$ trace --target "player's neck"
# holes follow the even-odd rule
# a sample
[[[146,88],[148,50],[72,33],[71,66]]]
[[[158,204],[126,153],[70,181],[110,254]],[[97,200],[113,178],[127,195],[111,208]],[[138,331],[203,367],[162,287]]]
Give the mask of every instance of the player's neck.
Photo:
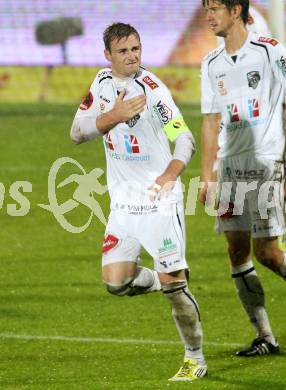
[[[228,54],[231,55],[235,54],[244,44],[246,41],[248,36],[248,32],[244,25],[239,25],[234,28],[230,30],[225,38],[225,48]]]

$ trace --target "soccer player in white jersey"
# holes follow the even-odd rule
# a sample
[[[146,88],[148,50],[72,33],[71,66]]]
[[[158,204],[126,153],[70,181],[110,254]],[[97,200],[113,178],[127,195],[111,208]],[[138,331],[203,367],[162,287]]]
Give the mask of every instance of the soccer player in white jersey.
[[[284,253],[278,247],[277,236],[281,235],[284,229],[282,180],[284,176],[283,164],[285,141],[282,123],[282,111],[283,89],[286,85],[286,49],[274,39],[253,34],[246,29],[249,7],[249,0],[202,0],[208,24],[215,34],[225,39],[225,45],[213,51],[202,61],[202,111],[204,115],[202,129],[202,180],[205,184],[198,197],[204,204],[208,198],[207,193],[212,181],[216,181],[213,171],[214,161],[218,158],[218,207],[217,230],[225,233],[232,270],[232,275],[241,302],[250,320],[257,332],[257,336],[249,348],[238,352],[238,356],[253,356],[279,352],[279,346],[272,332],[265,308],[264,293],[251,259],[251,238],[253,243],[254,253],[259,262],[283,278],[286,279],[286,262]]]
[[[185,233],[181,183],[179,177],[195,151],[194,139],[172,97],[166,86],[152,73],[140,67],[141,59],[141,46],[139,34],[131,25],[116,22],[104,31],[105,55],[112,67],[100,70],[92,85],[88,96],[79,107],[72,125],[71,136],[75,143],[81,143],[102,136],[107,162],[107,182],[111,200],[111,211],[106,229],[102,250],[103,280],[109,293],[119,296],[131,296],[161,290],[170,302],[174,319],[185,348],[184,363],[176,375],[169,380],[176,381],[191,381],[207,375],[207,368],[202,349],[202,331],[198,304],[188,288],[186,277],[188,267],[185,257]],[[142,246],[154,259],[155,271],[137,264]],[[170,151],[168,140],[175,143],[173,157]]]

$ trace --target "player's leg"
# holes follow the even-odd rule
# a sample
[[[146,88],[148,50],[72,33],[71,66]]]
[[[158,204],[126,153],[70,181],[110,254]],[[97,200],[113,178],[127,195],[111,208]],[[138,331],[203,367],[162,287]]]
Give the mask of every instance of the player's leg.
[[[278,236],[282,235],[285,229],[284,200],[284,165],[280,162],[270,161],[264,162],[267,168],[264,168],[265,176],[259,184],[258,197],[257,206],[257,211],[260,218],[256,217],[255,224],[255,230],[253,233],[253,244],[254,252],[259,262],[286,280],[286,257],[284,252],[279,247]],[[255,207],[255,201],[252,202],[252,207]]]
[[[108,291],[112,294],[120,296],[125,295],[132,296],[155,291],[159,291],[161,288],[157,272],[147,268],[139,266],[138,262],[141,246],[138,240],[130,235],[127,228],[128,224],[132,226],[132,220],[126,221],[127,216],[111,213],[109,219],[103,244],[102,267],[102,279]]]
[[[248,154],[227,159],[221,164],[219,174],[220,180],[220,184],[231,180],[233,185],[232,190],[231,199],[234,203],[233,211],[237,211],[237,215],[234,213],[228,213],[217,219],[217,228],[219,232],[224,232],[228,243],[228,252],[232,268],[232,276],[237,290],[238,296],[251,322],[255,328],[257,333],[257,337],[249,349],[237,352],[239,356],[254,356],[267,349],[257,350],[257,344],[266,337],[269,342],[274,342],[274,338],[271,329],[265,307],[264,291],[254,267],[250,256],[251,242],[251,235],[255,237],[264,229],[264,225],[260,222],[259,201],[261,205],[267,204],[267,198],[265,199],[259,196],[259,185],[266,182],[272,175],[272,170],[269,167],[269,161],[258,161],[252,154]]]
[[[279,247],[278,241],[277,237],[266,237],[262,238],[255,238],[253,241],[253,246],[255,255],[258,261],[265,266],[286,280],[286,254]]]
[[[171,304],[172,311],[172,315],[184,346],[185,350],[183,366],[179,370],[170,380],[173,381],[192,381],[196,379],[201,378],[207,374],[207,366],[204,358],[202,346],[202,329],[200,313],[198,304],[195,298],[190,291],[187,283],[185,270],[180,270],[169,274],[159,273],[162,289],[164,294]]]
[[[177,328],[185,348],[184,363],[179,372],[170,380],[179,380],[190,381],[205,376],[207,372],[207,367],[204,358],[202,348],[202,330],[199,309],[198,305],[194,297],[189,290],[186,276],[188,267],[185,257],[185,232],[183,208],[181,204],[172,204],[166,214],[156,213],[146,216],[144,225],[148,234],[142,232],[140,240],[145,249],[154,257],[155,270],[158,271],[164,295],[170,303],[173,317]]]
[[[108,292],[114,295],[122,296],[124,295],[133,296],[161,290],[161,286],[157,272],[145,267],[138,266],[135,258],[134,262],[117,260],[116,262],[102,266],[102,278]]]
[[[250,321],[256,330],[257,334],[257,338],[254,340],[263,340],[274,345],[276,344],[270,325],[265,307],[265,300],[263,288],[250,258],[250,232],[235,231],[233,232],[225,232],[228,244],[228,251],[232,268],[232,276],[237,290],[238,296],[248,316]],[[238,356],[254,356],[260,354],[257,345],[252,345],[249,349],[237,352]]]

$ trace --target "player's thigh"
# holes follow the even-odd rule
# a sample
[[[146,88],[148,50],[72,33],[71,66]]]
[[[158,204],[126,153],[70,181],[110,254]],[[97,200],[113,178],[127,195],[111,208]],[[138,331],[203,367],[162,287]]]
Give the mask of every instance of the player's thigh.
[[[180,271],[169,273],[158,273],[161,284],[164,284],[176,282],[186,280],[186,274],[185,270],[178,270]]]
[[[154,267],[157,272],[165,274],[173,273],[188,268],[188,267],[185,257],[185,226],[182,203],[168,205],[164,211],[155,213],[145,216],[144,230],[141,228],[140,237],[140,242],[153,258],[154,260]]]
[[[130,278],[134,278],[135,274],[136,274],[137,266],[136,262],[130,262],[119,261],[106,265],[102,267],[102,280],[106,283],[112,283],[119,284]]]
[[[132,231],[132,220],[130,221],[128,216],[121,213],[112,212],[109,217],[108,223],[106,229],[102,249],[102,274],[104,282],[110,282],[117,283],[134,276],[136,270],[137,262],[140,253],[141,247],[138,239],[130,234],[130,227]]]

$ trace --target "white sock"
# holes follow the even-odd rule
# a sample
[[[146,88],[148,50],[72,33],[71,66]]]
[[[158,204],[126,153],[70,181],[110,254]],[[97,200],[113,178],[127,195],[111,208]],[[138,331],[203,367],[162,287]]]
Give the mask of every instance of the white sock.
[[[145,288],[149,291],[145,290],[145,292],[159,291],[161,288],[159,281],[157,272],[145,267],[138,266],[137,269],[137,273],[132,283],[132,286],[136,287]]]
[[[251,322],[255,328],[259,337],[264,337],[269,342],[275,345],[275,339],[273,335],[267,313],[265,309],[265,302],[263,289],[253,265],[252,261],[248,261],[247,263],[232,268],[232,276],[234,280],[240,300]]]
[[[182,341],[185,347],[185,353],[184,357],[194,359],[200,364],[205,364],[202,348],[202,329],[198,304],[193,296],[188,289],[186,281],[179,281],[163,285],[163,290],[165,295],[170,301],[172,309],[172,314]]]

